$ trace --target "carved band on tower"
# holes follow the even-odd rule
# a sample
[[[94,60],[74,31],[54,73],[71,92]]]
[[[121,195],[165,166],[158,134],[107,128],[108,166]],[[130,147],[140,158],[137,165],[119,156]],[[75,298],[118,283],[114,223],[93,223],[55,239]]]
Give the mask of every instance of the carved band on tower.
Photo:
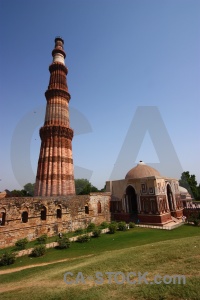
[[[74,173],[72,154],[72,145],[73,131],[70,127],[69,116],[69,110],[68,105],[70,98],[66,78],[68,71],[67,67],[65,65],[65,59],[66,55],[63,46],[64,42],[62,38],[58,37],[55,40],[55,47],[52,52],[53,60],[52,64],[49,66],[50,76],[49,86],[45,94],[47,102],[44,126],[40,128],[41,145],[35,187],[35,196],[63,196],[75,194]]]

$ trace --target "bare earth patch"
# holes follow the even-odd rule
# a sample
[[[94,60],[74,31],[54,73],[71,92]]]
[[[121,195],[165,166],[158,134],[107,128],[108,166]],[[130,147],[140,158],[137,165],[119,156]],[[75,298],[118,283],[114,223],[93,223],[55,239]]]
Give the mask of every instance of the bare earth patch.
[[[40,263],[27,266],[19,267],[11,269],[6,270],[2,270],[0,271],[0,275],[12,273],[20,271],[26,269],[28,269],[36,267],[40,267],[42,266],[54,264],[62,262],[71,261],[78,259],[76,258],[68,258],[66,259],[58,260],[50,262],[44,263]],[[78,257],[78,258],[82,258],[94,256],[94,254],[89,254],[91,255],[87,255]]]

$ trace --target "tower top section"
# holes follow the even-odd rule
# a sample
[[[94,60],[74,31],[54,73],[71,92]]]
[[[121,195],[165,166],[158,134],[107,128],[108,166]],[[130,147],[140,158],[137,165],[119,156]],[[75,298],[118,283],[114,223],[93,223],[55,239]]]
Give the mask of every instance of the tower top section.
[[[65,61],[66,53],[65,53],[63,45],[64,45],[64,40],[60,37],[56,37],[55,40],[55,47],[52,52],[53,59],[53,63],[63,63],[61,64],[65,65]]]

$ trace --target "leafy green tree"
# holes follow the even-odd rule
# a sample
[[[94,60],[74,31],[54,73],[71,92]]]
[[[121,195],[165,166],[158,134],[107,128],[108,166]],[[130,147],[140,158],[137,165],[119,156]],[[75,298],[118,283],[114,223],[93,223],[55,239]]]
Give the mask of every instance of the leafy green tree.
[[[200,196],[199,191],[200,189],[198,188],[196,179],[195,175],[190,175],[189,171],[185,171],[187,172],[183,172],[179,181],[179,185],[187,189],[188,191],[195,199],[199,197]]]
[[[31,196],[35,195],[34,194],[34,188],[35,184],[29,183],[28,183],[24,185],[24,189],[27,193],[28,194]]]
[[[197,200],[200,200],[200,183],[197,188],[198,192]]]
[[[80,179],[75,179],[75,186],[76,194],[79,195],[86,195],[91,193],[92,192],[98,192],[99,190],[94,186],[86,179],[82,179],[84,178]]]
[[[106,185],[105,183],[104,188],[101,189],[100,192],[106,192]]]
[[[76,194],[79,195],[86,187],[89,183],[90,182],[86,179],[82,179],[84,178],[80,179],[75,179],[75,186]]]
[[[12,197],[25,197],[30,196],[26,194],[28,193],[24,190],[12,190],[11,193]]]
[[[13,197],[29,197],[34,195],[34,186],[35,184],[28,183],[24,185],[24,189],[20,190],[16,190],[16,189],[11,191],[12,198]]]

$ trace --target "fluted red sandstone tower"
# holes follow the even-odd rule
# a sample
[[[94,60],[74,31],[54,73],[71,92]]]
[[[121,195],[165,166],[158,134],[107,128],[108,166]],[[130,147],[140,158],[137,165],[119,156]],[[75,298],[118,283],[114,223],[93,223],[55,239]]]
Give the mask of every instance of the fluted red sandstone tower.
[[[67,86],[66,77],[68,70],[65,64],[65,59],[66,55],[63,48],[64,40],[58,36],[55,40],[55,47],[52,52],[53,61],[49,68],[50,74],[50,79],[48,88],[45,94],[47,102],[44,126],[40,128],[41,146],[36,179],[35,192],[35,196],[62,196],[75,194],[74,176],[74,172],[72,156],[72,146],[73,130],[70,128],[68,104],[70,99],[70,95]]]

